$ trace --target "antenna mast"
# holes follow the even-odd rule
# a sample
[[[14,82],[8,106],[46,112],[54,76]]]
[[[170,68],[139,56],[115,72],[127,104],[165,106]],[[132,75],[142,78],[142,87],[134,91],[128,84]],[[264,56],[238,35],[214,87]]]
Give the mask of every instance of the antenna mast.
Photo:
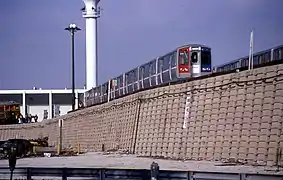
[[[252,30],[250,36],[250,42],[249,57],[249,67],[248,65],[249,69],[248,67],[249,70],[253,69],[253,54],[254,46],[253,48],[254,44],[254,30]]]

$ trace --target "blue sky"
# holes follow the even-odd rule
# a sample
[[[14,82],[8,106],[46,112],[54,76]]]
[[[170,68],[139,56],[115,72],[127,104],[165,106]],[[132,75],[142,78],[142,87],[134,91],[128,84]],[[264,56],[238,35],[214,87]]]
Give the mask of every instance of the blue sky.
[[[99,23],[99,47],[98,64],[99,72],[98,83],[100,84],[112,77],[116,76],[150,60],[159,55],[164,54],[183,44],[198,43],[208,45],[213,49],[213,65],[224,63],[235,59],[239,57],[248,55],[250,30],[255,28],[255,51],[263,50],[283,43],[283,21],[282,0],[204,0],[200,1],[192,0],[101,0],[100,5],[103,9]],[[30,89],[34,86],[44,88],[71,88],[71,67],[70,34],[63,29],[71,23],[75,23],[83,29],[76,34],[76,87],[82,87],[85,83],[85,23],[80,11],[84,3],[80,0],[50,0],[46,1],[30,0],[0,0],[0,58],[1,62],[0,69],[0,89]]]

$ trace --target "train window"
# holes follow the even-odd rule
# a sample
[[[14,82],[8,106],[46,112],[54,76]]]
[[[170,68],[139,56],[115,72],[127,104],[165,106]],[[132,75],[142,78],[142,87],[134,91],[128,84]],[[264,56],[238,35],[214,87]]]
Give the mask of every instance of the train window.
[[[248,65],[248,59],[242,59],[241,62],[242,63],[241,67],[247,67]]]
[[[134,73],[134,71],[131,71],[130,74],[130,82],[133,83],[135,78]]]
[[[149,74],[150,76],[154,73],[152,71],[153,67],[152,69],[153,66],[152,63],[149,63]]]
[[[258,65],[259,64],[258,57],[259,56],[253,56],[253,65]]]
[[[192,64],[193,63],[197,63],[198,61],[198,53],[197,52],[193,52],[191,55]]]
[[[134,79],[133,76],[133,72],[130,72],[129,75],[129,84],[133,83]]]
[[[133,83],[134,81],[134,71],[131,71],[130,74],[130,83]]]
[[[264,53],[264,54],[259,55],[259,62],[260,64],[268,62],[271,58],[270,55],[272,54],[268,53]]]
[[[210,65],[211,63],[211,53],[209,52],[201,52],[201,64],[206,65]]]
[[[282,60],[283,58],[283,48],[278,48],[274,50],[274,59],[277,60]]]
[[[182,51],[184,52],[179,52],[179,64],[182,65],[188,65],[189,63],[189,57],[187,51]]]
[[[226,64],[223,68],[224,71],[227,71],[228,69]]]
[[[236,65],[235,67],[235,63],[232,63],[230,67],[229,66],[229,70],[231,70],[235,69]]]
[[[103,85],[104,91],[103,90],[104,94],[107,94],[108,92],[108,82]]]
[[[106,83],[102,85],[102,95],[106,94],[108,91],[108,83]]]
[[[271,58],[271,51],[270,51],[266,53],[265,54],[265,62],[270,62]]]
[[[163,61],[163,57],[162,57],[158,59],[158,73],[162,72]]]
[[[164,82],[166,82],[170,81],[169,71],[163,73],[163,77],[162,78]]]
[[[259,62],[259,64],[262,64],[263,62],[263,56],[261,55],[258,56]]]
[[[119,88],[123,87],[123,76],[119,76],[118,79],[118,86]]]
[[[260,65],[261,64],[266,62],[266,54],[263,54],[259,56]]]
[[[126,87],[130,82],[129,81],[130,77],[129,76],[130,74],[128,72],[125,76]]]
[[[174,53],[170,55],[171,63],[171,67],[176,67],[176,52],[174,52]]]
[[[164,56],[162,70],[164,71],[169,69],[170,57],[171,56],[166,55],[168,56]]]
[[[98,92],[99,89],[96,87],[94,90],[93,94],[92,95],[94,98],[100,95]]]
[[[155,61],[150,62],[151,66],[151,75],[156,74],[156,63],[155,62],[157,61],[153,60]]]
[[[95,95],[95,88],[93,88],[92,90],[91,88],[90,97],[94,97]]]
[[[150,71],[150,67],[149,64],[146,64],[144,67],[144,78],[149,77],[150,73],[149,75]]]
[[[92,100],[95,96],[95,88],[91,89],[91,91],[89,93],[90,100],[91,98]]]
[[[144,67],[142,65],[140,68],[139,78],[141,81],[144,77]]]
[[[275,51],[274,49],[274,60],[280,60],[280,49],[276,49]]]
[[[138,80],[138,75],[137,71],[138,73],[138,68],[134,69],[136,70],[133,70],[132,74],[133,78],[132,76],[133,80],[132,78],[133,82],[139,81]]]
[[[176,70],[177,72],[176,68],[172,69],[171,70],[171,74],[172,80],[176,80],[177,79],[177,75]]]
[[[116,87],[118,90],[121,86],[121,80],[120,76],[116,78]]]

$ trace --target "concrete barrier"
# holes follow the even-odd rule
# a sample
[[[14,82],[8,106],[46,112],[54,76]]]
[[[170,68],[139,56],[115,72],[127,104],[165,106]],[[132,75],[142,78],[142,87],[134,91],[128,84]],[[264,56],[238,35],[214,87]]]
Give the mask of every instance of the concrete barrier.
[[[141,92],[104,104],[89,108],[60,117],[63,121],[63,129],[62,138],[64,147],[71,147],[75,148],[79,145],[82,151],[101,151],[102,147],[106,150],[123,149],[142,156],[159,156],[176,159],[209,160],[229,160],[245,162],[251,164],[274,165],[282,164],[282,158],[279,152],[283,145],[282,119],[283,97],[283,65],[275,65],[257,69],[198,80],[190,82],[153,89]],[[11,138],[36,138],[40,136],[48,136],[50,145],[58,145],[59,134],[58,119],[53,119],[41,123],[7,126],[0,126],[0,140]]]

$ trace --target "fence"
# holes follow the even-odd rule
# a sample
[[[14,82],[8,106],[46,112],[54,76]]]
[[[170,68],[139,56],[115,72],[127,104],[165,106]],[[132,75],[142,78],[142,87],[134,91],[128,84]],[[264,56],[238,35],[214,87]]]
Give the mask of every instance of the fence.
[[[148,169],[106,169],[96,168],[98,169],[90,168],[16,168],[13,175],[14,179],[21,180],[51,180],[58,179],[67,180],[76,179],[82,180],[86,179],[99,180],[113,180],[117,179],[122,180],[171,180],[233,180],[283,180],[283,174],[279,175],[269,174],[270,175],[256,174],[238,174],[215,172],[199,172],[177,171],[169,171],[161,170],[154,174],[153,171]],[[9,168],[0,168],[0,180],[10,179],[10,172]],[[157,177],[153,176],[157,175]]]

